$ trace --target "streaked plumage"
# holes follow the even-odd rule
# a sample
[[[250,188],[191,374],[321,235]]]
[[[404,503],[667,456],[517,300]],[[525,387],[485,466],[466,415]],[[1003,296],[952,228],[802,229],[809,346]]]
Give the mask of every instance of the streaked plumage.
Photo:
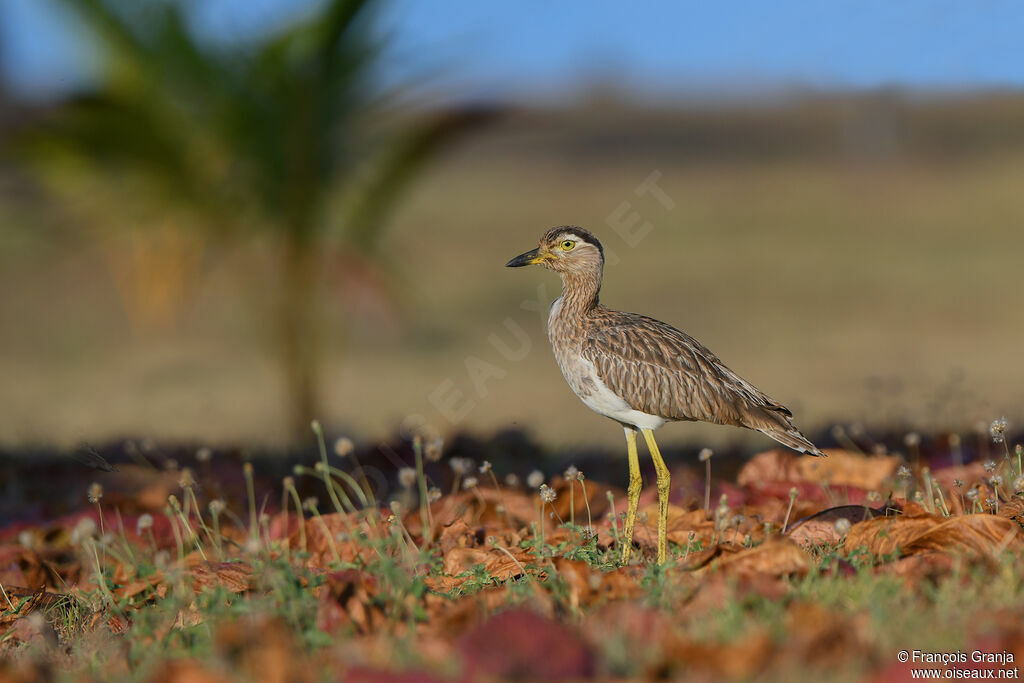
[[[604,265],[603,249],[595,236],[588,231],[574,226],[560,226],[545,232],[538,248],[507,263],[512,267],[538,263],[561,274],[563,294],[552,306],[548,322],[548,333],[557,361],[569,385],[588,407],[623,424],[630,445],[632,461],[636,430],[643,431],[657,466],[660,460],[651,432],[669,421],[702,421],[756,430],[797,451],[824,456],[793,424],[791,412],[725,366],[719,358],[698,341],[666,323],[641,315],[613,310],[600,304],[599,297]],[[659,466],[659,491],[664,477],[667,497],[667,467],[663,475]],[[659,533],[659,561],[664,560],[663,537]]]

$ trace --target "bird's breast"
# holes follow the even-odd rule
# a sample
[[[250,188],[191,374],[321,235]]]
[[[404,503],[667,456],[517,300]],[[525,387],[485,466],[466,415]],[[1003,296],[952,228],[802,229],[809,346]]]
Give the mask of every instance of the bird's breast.
[[[595,365],[581,353],[586,327],[556,314],[561,300],[556,300],[552,307],[552,314],[549,318],[548,332],[556,360],[563,375],[573,392],[593,411],[620,422],[642,428],[656,429],[666,423],[664,418],[634,410],[625,400],[610,389],[598,375]]]

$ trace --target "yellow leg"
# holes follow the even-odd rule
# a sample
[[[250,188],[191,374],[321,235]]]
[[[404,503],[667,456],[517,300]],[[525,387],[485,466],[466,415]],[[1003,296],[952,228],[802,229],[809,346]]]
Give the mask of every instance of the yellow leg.
[[[657,473],[657,487],[659,500],[658,543],[657,561],[659,565],[665,563],[667,552],[667,528],[668,502],[670,487],[670,472],[663,459],[654,438],[653,430],[644,429],[643,433]]]
[[[629,470],[630,476],[628,488],[628,501],[627,514],[624,529],[622,557],[622,563],[627,565],[631,552],[634,527],[642,484],[637,451],[636,430],[631,427],[623,427],[627,443]]]

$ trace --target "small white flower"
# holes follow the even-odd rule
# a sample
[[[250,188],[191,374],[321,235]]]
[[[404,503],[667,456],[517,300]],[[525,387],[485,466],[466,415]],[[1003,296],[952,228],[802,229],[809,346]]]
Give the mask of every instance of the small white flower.
[[[410,467],[403,467],[398,470],[398,480],[403,489],[410,489],[415,485],[417,480],[417,474],[415,469]]]
[[[480,474],[485,474],[492,471],[492,464],[488,461],[483,461],[478,470]]]
[[[202,447],[197,450],[195,457],[197,461],[203,463],[207,462],[211,460],[213,454],[212,449],[206,447]]]
[[[449,466],[454,473],[458,475],[467,475],[473,468],[473,462],[470,458],[457,457],[449,459]]]
[[[464,479],[463,484],[463,488],[467,490],[474,489],[478,484],[478,479],[474,476],[469,476]]]
[[[849,532],[851,528],[851,523],[848,519],[844,518],[840,518],[835,522],[834,527],[837,533],[841,536],[846,536]]]
[[[436,462],[440,460],[443,452],[443,440],[439,439],[434,439],[426,444],[424,451],[424,455],[427,460],[431,462]]]
[[[504,480],[506,485],[510,487],[515,488],[519,487],[521,483],[519,477],[514,473],[510,473],[505,476]]]
[[[713,454],[713,450],[709,448],[703,448],[699,453],[698,458],[700,462],[706,462],[712,458]]]
[[[144,531],[151,529],[154,521],[152,515],[148,513],[141,514],[137,520],[136,533],[141,536]]]
[[[921,438],[919,434],[915,432],[908,432],[904,437],[904,442],[907,447],[912,448],[919,446],[921,441]]]
[[[1005,439],[1005,433],[1007,430],[1009,424],[1005,416],[992,421],[989,427],[989,433],[994,443],[1002,443]]]
[[[575,466],[570,466],[564,471],[563,475],[564,479],[568,481],[575,479],[579,471]]]
[[[78,545],[86,540],[95,536],[97,532],[97,526],[94,520],[89,517],[82,517],[73,529],[70,540],[72,545]]]
[[[96,504],[103,498],[103,488],[98,482],[94,482],[87,488],[87,498],[90,503]]]
[[[543,503],[552,503],[556,498],[555,490],[543,483],[540,488],[540,497]]]
[[[333,445],[333,449],[336,455],[343,458],[349,456],[354,450],[354,442],[350,438],[342,436],[336,439]]]
[[[542,472],[538,470],[534,470],[527,476],[527,486],[532,489],[537,489],[545,482],[545,478]]]

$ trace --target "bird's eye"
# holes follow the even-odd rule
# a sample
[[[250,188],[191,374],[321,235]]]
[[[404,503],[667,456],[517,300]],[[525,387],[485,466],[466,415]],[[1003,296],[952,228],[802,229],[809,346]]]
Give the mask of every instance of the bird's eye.
[[[573,249],[576,243],[572,240],[565,240],[561,242],[560,247],[562,250],[567,251]]]

